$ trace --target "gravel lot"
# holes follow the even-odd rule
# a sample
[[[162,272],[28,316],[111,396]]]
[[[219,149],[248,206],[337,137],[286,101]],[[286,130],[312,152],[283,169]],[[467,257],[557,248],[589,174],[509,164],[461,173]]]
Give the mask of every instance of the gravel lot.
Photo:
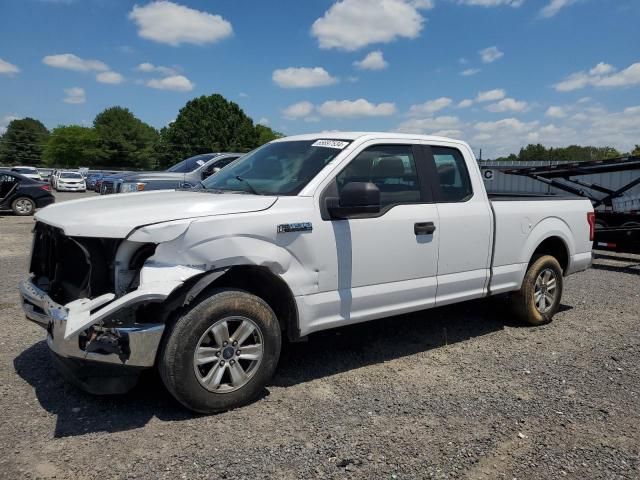
[[[306,343],[286,346],[276,376],[261,400],[244,408],[213,416],[196,416],[184,410],[172,400],[152,373],[131,394],[115,397],[92,397],[65,383],[51,367],[41,329],[23,320],[15,285],[25,274],[33,219],[0,214],[0,453],[0,478],[28,478],[292,478],[541,478],[640,478],[640,256],[599,254],[593,269],[567,279],[562,309],[551,325],[535,328],[519,327],[500,300],[473,302],[316,334]],[[59,194],[59,202],[83,194]]]

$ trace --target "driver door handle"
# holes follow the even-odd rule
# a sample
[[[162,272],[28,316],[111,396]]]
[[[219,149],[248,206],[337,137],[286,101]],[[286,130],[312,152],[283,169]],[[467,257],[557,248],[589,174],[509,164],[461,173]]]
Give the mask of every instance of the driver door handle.
[[[436,227],[433,222],[423,222],[419,223],[415,223],[414,226],[414,231],[415,235],[430,235],[434,233],[436,229]]]

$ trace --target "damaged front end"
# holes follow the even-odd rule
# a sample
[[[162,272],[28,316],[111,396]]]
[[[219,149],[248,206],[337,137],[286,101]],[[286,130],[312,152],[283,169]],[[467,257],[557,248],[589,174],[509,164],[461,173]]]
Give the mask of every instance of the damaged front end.
[[[154,365],[157,351],[163,336],[165,316],[158,313],[158,306],[188,279],[203,271],[188,267],[144,264],[155,252],[155,243],[125,240],[66,236],[61,229],[39,222],[35,226],[29,278],[19,284],[25,316],[47,330],[47,343],[61,372],[74,383],[93,393],[120,393],[129,389],[136,383],[139,372]]]

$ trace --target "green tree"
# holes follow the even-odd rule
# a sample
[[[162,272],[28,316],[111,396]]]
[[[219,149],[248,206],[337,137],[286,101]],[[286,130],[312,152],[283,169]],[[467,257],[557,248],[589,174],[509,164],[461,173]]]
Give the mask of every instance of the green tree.
[[[153,156],[158,134],[154,128],[135,117],[128,109],[116,106],[106,109],[94,118],[94,127],[99,137],[100,158],[99,162],[106,167],[149,168],[154,162]]]
[[[261,124],[256,124],[255,128],[257,136],[257,146],[259,146],[281,137],[283,136],[282,134],[273,130],[269,127]]]
[[[631,155],[638,156],[640,156],[640,145],[635,145],[635,147],[633,151],[632,150]]]
[[[99,157],[99,137],[95,129],[74,125],[68,126],[60,126],[54,129],[50,135],[44,150],[44,158],[47,164],[52,166],[67,167],[77,167],[92,166],[96,165]]]
[[[42,163],[42,157],[44,146],[47,142],[48,130],[40,121],[32,118],[18,119],[12,120],[7,127],[6,131],[0,140],[0,161],[7,164],[30,165],[37,165]]]
[[[208,96],[202,96],[191,100],[180,110],[176,120],[163,130],[163,142],[176,160],[203,153],[221,151],[249,151],[258,145],[258,133],[254,127],[253,122],[236,103],[227,100],[219,94],[215,94]]]
[[[539,144],[530,144],[520,150],[518,157],[519,161],[537,161],[548,160],[548,151],[543,145]]]

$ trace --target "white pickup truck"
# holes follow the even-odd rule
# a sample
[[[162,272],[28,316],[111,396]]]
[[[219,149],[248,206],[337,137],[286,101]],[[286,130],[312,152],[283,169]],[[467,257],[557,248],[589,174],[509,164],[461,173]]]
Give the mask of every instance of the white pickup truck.
[[[590,201],[576,198],[488,196],[471,149],[464,142],[438,137],[384,133],[331,133],[280,138],[238,159],[204,182],[201,190],[156,191],[70,201],[50,206],[37,213],[29,277],[19,285],[26,317],[45,327],[52,357],[62,373],[74,383],[93,393],[119,393],[134,386],[141,370],[157,367],[168,390],[185,406],[201,413],[235,408],[252,400],[265,388],[277,365],[283,336],[294,342],[316,331],[508,292],[517,315],[531,326],[550,322],[561,300],[564,277],[590,267],[594,219]]]

